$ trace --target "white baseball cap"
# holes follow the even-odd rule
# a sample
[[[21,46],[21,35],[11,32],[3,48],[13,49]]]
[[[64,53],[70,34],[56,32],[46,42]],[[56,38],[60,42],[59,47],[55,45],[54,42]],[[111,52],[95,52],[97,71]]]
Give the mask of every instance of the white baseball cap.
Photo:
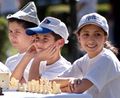
[[[79,30],[86,25],[91,24],[92,24],[96,25],[100,27],[105,31],[108,36],[109,34],[109,27],[107,21],[104,17],[97,13],[89,13],[91,14],[87,14],[82,17],[78,25],[78,29],[76,31],[77,34]]]
[[[56,18],[52,17],[46,17],[40,24],[38,27],[28,28],[26,31],[27,34],[30,35],[39,34],[43,34],[51,32],[53,32],[59,35],[65,40],[65,44],[69,43],[68,42],[68,37],[69,35],[68,30],[65,24],[60,20]]]
[[[37,15],[37,10],[35,5],[34,2],[30,2],[20,10],[17,12],[11,15],[10,13],[7,17],[7,19],[9,19],[14,18],[27,21],[30,22],[31,22],[38,25],[40,24],[40,22]]]

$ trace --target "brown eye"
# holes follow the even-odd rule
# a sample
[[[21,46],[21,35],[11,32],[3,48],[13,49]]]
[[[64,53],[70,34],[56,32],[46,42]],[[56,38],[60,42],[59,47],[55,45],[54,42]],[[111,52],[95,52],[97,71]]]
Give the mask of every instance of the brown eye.
[[[101,34],[100,33],[96,33],[95,36],[101,36]]]
[[[83,33],[82,36],[84,37],[88,37],[90,35],[87,33]]]
[[[35,42],[38,42],[39,40],[40,39],[35,39]]]
[[[9,33],[11,33],[9,34],[13,33],[10,29],[8,32]]]
[[[84,34],[84,36],[89,36],[89,34]]]

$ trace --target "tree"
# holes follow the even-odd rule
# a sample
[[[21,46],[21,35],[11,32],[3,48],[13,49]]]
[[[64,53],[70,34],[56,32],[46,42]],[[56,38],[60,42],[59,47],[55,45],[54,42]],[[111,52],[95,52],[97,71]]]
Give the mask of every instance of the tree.
[[[113,30],[114,36],[114,42],[116,43],[114,43],[117,48],[120,49],[120,12],[119,7],[120,3],[119,0],[110,0],[110,1],[112,8],[112,12],[114,23],[114,32]],[[120,54],[119,52],[118,57],[120,60]],[[119,51],[120,53],[120,50]]]
[[[7,34],[7,22],[5,18],[4,17],[0,17],[0,60],[3,61],[6,59],[6,52],[7,48],[6,45],[8,41]]]

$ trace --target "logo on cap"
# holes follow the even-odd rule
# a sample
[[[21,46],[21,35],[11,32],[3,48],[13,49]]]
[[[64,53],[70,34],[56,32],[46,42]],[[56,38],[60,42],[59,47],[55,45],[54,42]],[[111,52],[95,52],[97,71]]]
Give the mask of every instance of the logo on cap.
[[[45,24],[49,24],[50,22],[50,20],[46,19],[46,20],[42,22]]]
[[[96,20],[98,18],[94,15],[90,16],[89,16],[85,19],[89,21],[92,20]]]

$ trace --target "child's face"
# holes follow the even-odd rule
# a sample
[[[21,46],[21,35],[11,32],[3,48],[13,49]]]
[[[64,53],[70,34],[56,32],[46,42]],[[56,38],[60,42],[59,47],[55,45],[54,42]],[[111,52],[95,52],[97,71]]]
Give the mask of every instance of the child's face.
[[[56,44],[54,45],[58,45],[56,43],[58,42],[56,41],[55,40],[54,36],[50,33],[46,33],[48,34],[39,34],[35,35],[35,45],[37,49],[37,51],[39,51],[43,50],[47,48],[51,45]]]
[[[21,26],[23,25],[21,25],[16,22],[9,22],[8,27],[8,31],[9,29],[8,34],[9,38],[11,43],[14,48],[18,49],[18,50],[20,53],[25,52],[28,47],[29,47],[33,40],[33,38],[32,37],[27,35],[25,32],[25,29]]]
[[[107,38],[107,36],[105,36],[104,32],[100,27],[90,24],[92,25],[87,25],[82,28],[80,32],[80,35],[78,36],[79,42],[81,46],[88,54],[91,58],[96,56],[96,55],[100,53],[103,48]]]

